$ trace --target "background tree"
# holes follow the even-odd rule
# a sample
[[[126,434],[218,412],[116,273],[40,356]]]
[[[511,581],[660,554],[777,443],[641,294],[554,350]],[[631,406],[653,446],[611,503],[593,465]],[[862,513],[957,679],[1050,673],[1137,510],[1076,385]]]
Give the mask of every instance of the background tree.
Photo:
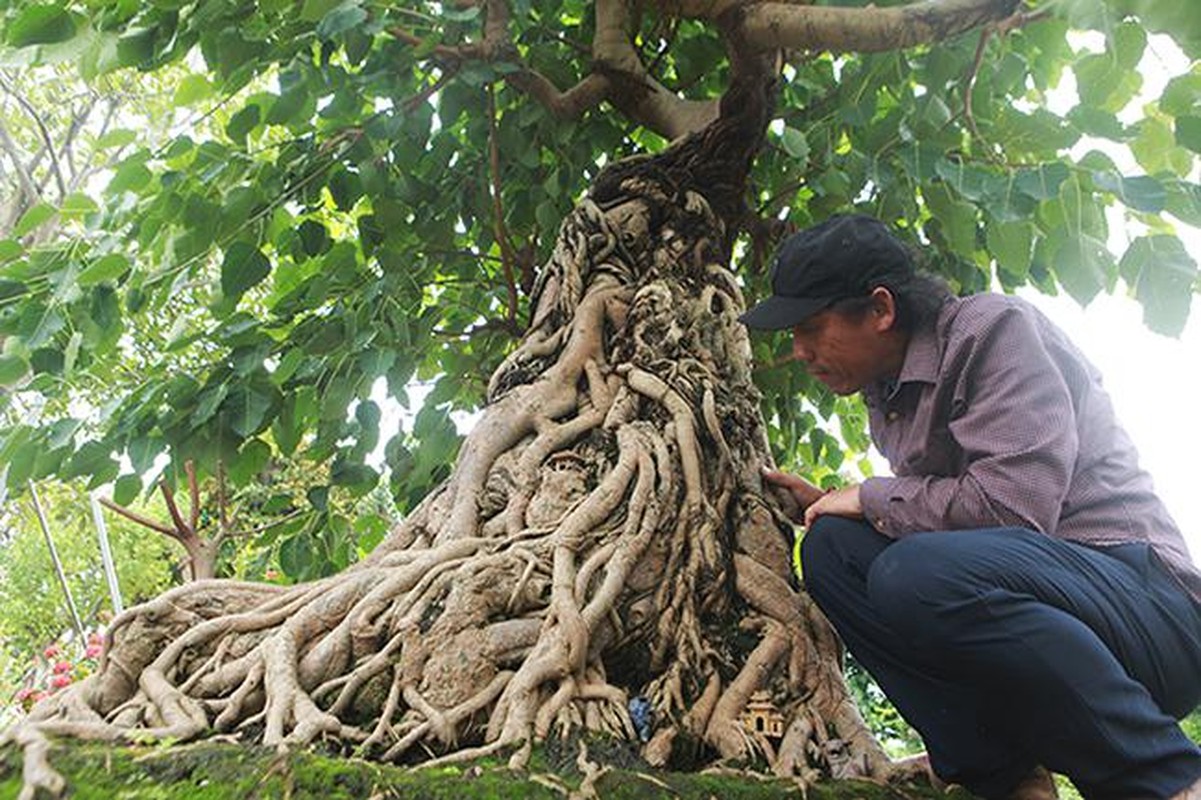
[[[215,582],[176,589],[115,623],[109,668],[37,710],[23,737],[50,730],[98,737],[195,736],[214,728],[270,743],[302,744],[323,736],[391,761],[499,750],[582,726],[646,740],[644,755],[659,763],[688,754],[762,759],[782,774],[889,774],[894,769],[865,730],[839,679],[830,631],[788,584],[787,550],[755,477],[773,436],[814,479],[835,481],[846,454],[824,421],[836,418],[852,453],[864,450],[863,410],[789,369],[752,370],[751,345],[735,320],[745,287],[762,292],[762,257],[784,229],[858,207],[906,227],[931,267],[963,291],[1031,284],[1086,300],[1123,282],[1143,303],[1153,328],[1180,330],[1198,275],[1173,226],[1201,222],[1193,173],[1200,142],[1197,76],[1183,73],[1131,123],[1118,115],[1135,95],[1149,31],[1165,31],[1191,58],[1201,41],[1196,15],[1163,4],[1077,0],[1034,9],[988,0],[841,8],[756,2],[630,6],[611,0],[382,5],[327,1],[206,3],[16,3],[5,12],[9,59],[37,63],[72,57],[87,76],[192,64],[173,97],[204,120],[163,142],[145,140],[118,163],[83,214],[79,233],[36,246],[5,241],[0,381],[48,422],[12,421],[0,450],[11,486],[50,473],[137,489],[178,478],[190,458],[210,477],[223,469],[250,485],[278,458],[329,462],[329,484],[364,494],[376,485],[383,392],[408,405],[414,379],[430,383],[411,428],[384,445],[389,485],[408,516],[370,556],[339,575],[289,588]],[[781,741],[744,729],[739,716],[754,691],[766,690],[788,725]],[[304,548],[337,534],[321,486],[313,486]],[[1081,101],[1065,115],[1043,106],[1069,67]],[[1086,135],[1130,153],[1133,173],[1099,151],[1066,155]],[[1111,220],[1141,232],[1118,258],[1108,251]],[[462,448],[451,413],[484,407]],[[770,365],[782,341],[756,341],[757,361]]]

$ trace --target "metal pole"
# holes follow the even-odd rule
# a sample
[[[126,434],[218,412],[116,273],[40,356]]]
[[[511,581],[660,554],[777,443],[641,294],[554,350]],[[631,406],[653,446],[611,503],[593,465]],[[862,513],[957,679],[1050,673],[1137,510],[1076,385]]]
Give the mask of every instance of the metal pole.
[[[109,543],[106,525],[100,505],[94,494],[89,494],[91,509],[99,540],[101,555],[114,613],[119,614],[124,610],[117,577]]]
[[[32,501],[45,537],[55,570],[59,579],[73,623],[81,647],[85,642],[85,638],[82,623],[72,597],[62,565],[53,542],[49,526],[42,507],[36,488],[32,480],[29,480],[28,484],[32,497]]]

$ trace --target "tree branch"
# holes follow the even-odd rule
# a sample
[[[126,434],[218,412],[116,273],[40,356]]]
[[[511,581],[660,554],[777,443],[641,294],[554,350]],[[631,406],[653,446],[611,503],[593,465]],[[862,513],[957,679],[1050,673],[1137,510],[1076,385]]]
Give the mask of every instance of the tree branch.
[[[13,164],[20,190],[20,195],[13,199],[12,210],[8,219],[4,220],[0,233],[6,234],[11,226],[15,224],[25,210],[40,201],[40,194],[30,174],[21,160],[22,154],[0,118],[0,150],[8,154]]]
[[[39,131],[50,159],[51,166],[60,194],[60,199],[65,197],[67,193],[66,186],[54,148],[53,142],[42,118],[26,99],[12,88],[4,77],[0,75],[0,86],[30,115]]]
[[[990,22],[1002,20],[1014,13],[1019,0],[925,0],[907,6],[853,8],[800,6],[777,2],[758,3],[740,8],[740,27],[742,36],[748,45],[761,50],[778,49],[817,49],[835,51],[877,52],[901,49],[920,44],[935,43]]]
[[[199,527],[200,505],[199,490],[194,463],[191,459],[185,461],[184,468],[188,481],[188,485],[190,497],[190,517],[189,521],[190,529],[194,532],[198,531]]]
[[[107,498],[99,497],[98,500],[103,506],[136,523],[181,542],[183,541],[178,531],[139,514],[124,507]]]
[[[195,531],[189,527],[183,517],[175,500],[174,493],[165,479],[160,484],[160,488],[170,515],[177,529],[181,541],[195,537]]]

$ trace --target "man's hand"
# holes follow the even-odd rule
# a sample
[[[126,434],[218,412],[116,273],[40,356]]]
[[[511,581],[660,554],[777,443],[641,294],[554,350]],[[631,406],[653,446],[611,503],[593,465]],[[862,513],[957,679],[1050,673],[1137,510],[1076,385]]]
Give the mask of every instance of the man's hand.
[[[860,485],[854,484],[823,494],[805,509],[803,523],[808,529],[818,517],[824,515],[831,515],[857,519],[863,519],[863,513],[860,501]]]
[[[801,522],[806,509],[825,494],[822,490],[797,476],[764,468],[762,474],[766,489],[770,491],[780,504],[786,516],[795,522]]]

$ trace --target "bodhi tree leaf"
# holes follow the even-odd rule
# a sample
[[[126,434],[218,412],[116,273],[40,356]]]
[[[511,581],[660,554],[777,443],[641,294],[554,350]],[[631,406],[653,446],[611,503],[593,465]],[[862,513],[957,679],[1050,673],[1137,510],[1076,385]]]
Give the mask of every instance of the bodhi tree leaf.
[[[13,47],[20,47],[65,41],[75,35],[76,28],[75,23],[64,7],[56,3],[43,3],[28,6],[6,25],[6,42]]]
[[[1191,307],[1192,289],[1198,275],[1198,266],[1177,237],[1165,235],[1141,236],[1133,242],[1121,259],[1119,269],[1124,279],[1134,287],[1136,297],[1144,307],[1144,321],[1151,329],[1169,336],[1180,336]]]
[[[125,256],[118,253],[112,253],[95,260],[80,273],[77,280],[80,286],[89,287],[103,282],[117,279],[126,273],[130,267],[129,261]]]
[[[235,299],[267,277],[271,269],[270,263],[258,248],[246,242],[238,241],[230,245],[226,250],[221,269],[221,291],[226,297]]]
[[[996,260],[999,267],[1015,277],[1024,278],[1029,270],[1033,255],[1033,245],[1035,238],[1035,228],[1030,222],[994,222],[987,227],[986,239],[989,252]]]

